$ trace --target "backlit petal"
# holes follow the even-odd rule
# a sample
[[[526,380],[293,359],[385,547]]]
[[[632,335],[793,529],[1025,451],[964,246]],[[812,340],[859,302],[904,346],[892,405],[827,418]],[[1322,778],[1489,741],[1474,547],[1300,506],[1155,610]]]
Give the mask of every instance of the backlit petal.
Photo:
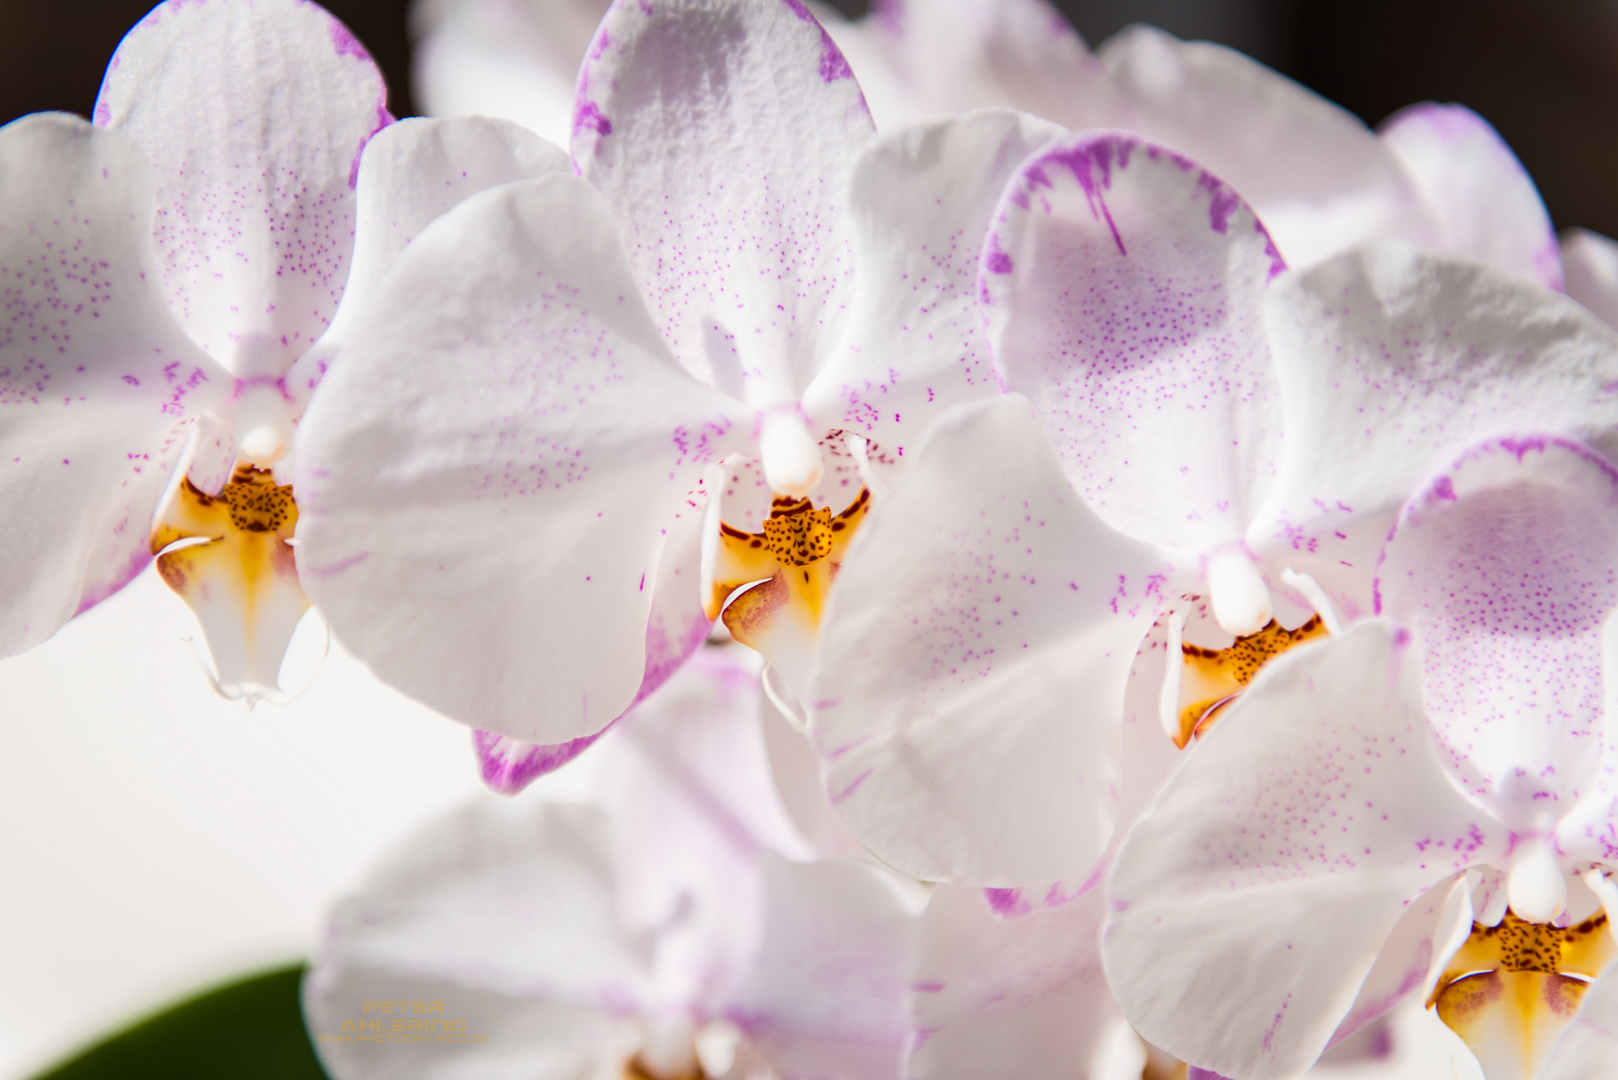
[[[1467,790],[1514,828],[1530,832],[1544,817],[1559,818],[1590,790],[1601,756],[1605,719],[1602,661],[1602,626],[1618,606],[1618,469],[1580,445],[1543,438],[1487,442],[1429,481],[1408,503],[1386,545],[1376,584],[1381,610],[1416,628],[1423,652],[1423,698],[1449,767]]]
[[[1314,1062],[1352,1007],[1363,981],[1406,908],[1437,882],[1474,863],[1504,854],[1506,836],[1454,789],[1439,761],[1420,707],[1419,661],[1401,633],[1384,620],[1367,620],[1334,639],[1306,644],[1274,660],[1174,776],[1123,845],[1110,881],[1113,911],[1103,944],[1107,973],[1126,1015],[1144,1038],[1183,1059],[1227,1076],[1264,1080],[1297,1075]]]
[[[1235,192],[1192,162],[1129,135],[1081,133],[1025,162],[1003,201],[983,262],[988,326],[1005,387],[1030,396],[1071,480],[1103,520],[1138,539],[1203,551],[1238,537],[1273,476],[1281,423],[1259,305],[1272,277],[1284,269],[1267,235]]]
[[[422,232],[395,264],[337,367],[328,375],[298,430],[299,572],[340,638],[383,678],[457,720],[532,743],[556,744],[596,733],[628,706],[646,677],[648,624],[660,550],[708,462],[724,455],[737,422],[734,404],[697,384],[678,368],[641,305],[608,210],[586,184],[569,176],[552,176],[475,195]]]
[[[382,77],[364,49],[344,26],[316,4],[285,0],[217,0],[207,3],[168,0],[128,33],[111,62],[95,110],[96,123],[128,133],[150,158],[158,210],[153,229],[167,302],[193,339],[240,376],[278,376],[323,333],[337,306],[349,269],[355,223],[353,189],[361,150],[372,133],[390,121]]]
[[[1381,137],[1413,175],[1443,226],[1443,250],[1488,262],[1554,289],[1562,289],[1563,277],[1556,235],[1536,187],[1509,147],[1485,120],[1464,106],[1426,103],[1401,110],[1381,126]]]
[[[219,402],[230,390],[231,378],[188,340],[163,303],[150,241],[152,198],[147,162],[129,138],[63,114],[26,117],[0,130],[0,183],[6,194],[0,218],[0,427],[0,510],[6,553],[0,579],[0,656],[19,652],[46,639],[69,618],[124,587],[150,560],[146,539],[157,504],[191,430],[186,418]]]
[[[1234,50],[1209,42],[1182,42],[1154,28],[1137,25],[1110,39],[1100,52],[1112,78],[1135,113],[1139,130],[1185,153],[1229,183],[1257,211],[1290,265],[1305,266],[1367,239],[1393,236],[1424,244],[1437,244],[1440,231],[1420,195],[1390,150],[1351,113]]]
[[[933,427],[902,478],[874,510],[845,562],[823,626],[817,681],[810,693],[814,739],[826,762],[826,789],[847,826],[883,860],[922,879],[1005,886],[1086,876],[1113,831],[1114,746],[1122,719],[1125,684],[1140,641],[1166,602],[1174,569],[1164,556],[1105,527],[1072,491],[1024,399],[1005,398],[960,406]]]
[[[804,408],[827,427],[862,432],[900,456],[931,420],[956,403],[999,391],[978,309],[979,258],[984,238],[1008,178],[1031,152],[1063,135],[1060,128],[1025,115],[995,109],[898,129],[873,140],[861,156],[850,181],[855,264],[859,282],[847,338],[804,395]]]
[[[1572,229],[1563,235],[1561,251],[1568,295],[1577,300],[1610,325],[1618,326],[1618,244],[1604,236],[1582,229]]]
[[[795,401],[810,382],[843,325],[854,296],[847,188],[851,168],[873,129],[857,84],[837,48],[799,0],[621,0],[609,11],[580,73],[572,149],[579,171],[607,197],[623,229],[631,261],[660,328],[682,363],[707,383],[760,407]]]

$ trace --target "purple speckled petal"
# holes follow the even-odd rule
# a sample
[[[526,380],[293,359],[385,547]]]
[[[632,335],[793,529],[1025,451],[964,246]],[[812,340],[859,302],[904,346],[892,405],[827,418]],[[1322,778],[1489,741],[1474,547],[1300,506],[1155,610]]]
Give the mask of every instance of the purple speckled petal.
[[[873,130],[860,90],[836,46],[799,0],[621,0],[609,11],[581,71],[572,150],[577,167],[607,198],[621,223],[633,266],[660,328],[682,363],[703,381],[759,407],[795,401],[824,362],[854,300],[852,232],[847,214],[849,173]]]
[[[1591,790],[1604,742],[1602,628],[1618,605],[1618,470],[1582,445],[1541,438],[1506,439],[1486,443],[1428,482],[1404,508],[1378,568],[1376,587],[1381,609],[1416,628],[1423,650],[1425,702],[1449,768],[1468,791],[1512,827],[1527,830],[1564,815]]]
[[[1505,855],[1506,831],[1458,793],[1441,764],[1420,704],[1420,664],[1404,630],[1373,618],[1330,640],[1306,644],[1268,662],[1232,710],[1196,748],[1122,846],[1110,880],[1112,911],[1102,946],[1108,976],[1127,1017],[1145,1039],[1188,1062],[1245,1080],[1277,1080],[1302,1074],[1327,1046],[1407,906],[1456,870]]]
[[[920,906],[886,870],[843,859],[796,865],[776,856],[765,856],[764,938],[748,979],[728,993],[724,1011],[783,1077],[835,1077],[848,1080],[889,1080],[898,1075],[909,1031],[905,992],[915,960]]]
[[[430,825],[373,870],[358,893],[338,907],[325,930],[303,990],[303,1003],[312,1033],[337,1035],[345,1025],[418,1019],[361,1012],[363,1001],[441,1001],[443,1011],[429,1018],[466,1021],[466,1033],[488,1035],[488,1042],[349,1042],[317,1040],[315,1044],[331,1074],[373,1080],[394,1076],[512,1076],[511,1061],[522,1062],[529,1076],[611,1075],[638,1047],[634,1016],[658,997],[641,939],[622,926],[614,910],[618,884],[610,855],[612,821],[595,807],[484,799]],[[549,1063],[555,1071],[536,1070],[534,1062]]]
[[[701,512],[692,502],[704,468],[749,434],[750,413],[680,371],[637,295],[611,214],[587,183],[570,176],[554,175],[486,191],[464,202],[423,230],[396,262],[300,424],[296,476],[300,575],[341,639],[383,678],[459,721],[531,743],[557,744],[594,734],[630,706],[647,674],[648,632],[660,555],[677,523]],[[675,626],[667,637],[684,643],[684,627]]]
[[[1540,1075],[1540,1080],[1604,1080],[1611,1075],[1614,1060],[1618,1060],[1618,973],[1610,972],[1595,981],[1586,995],[1577,1017],[1567,1031]]]
[[[570,169],[565,152],[512,122],[473,116],[445,119],[410,118],[382,129],[367,145],[361,160],[356,189],[357,206],[353,258],[342,300],[329,328],[313,348],[299,357],[283,381],[289,398],[301,409],[331,363],[387,269],[419,230],[470,195],[506,183]]]
[[[1116,821],[1115,755],[1128,675],[1139,645],[1180,579],[1166,557],[1107,528],[1071,490],[1025,399],[1010,397],[959,406],[933,426],[902,478],[877,505],[850,549],[822,627],[819,667],[810,697],[815,743],[826,760],[825,788],[845,823],[881,860],[924,879],[1004,887],[1087,877],[1106,846]]]
[[[982,275],[988,326],[1005,387],[1031,397],[1073,484],[1104,521],[1138,539],[1202,552],[1237,540],[1273,477],[1280,434],[1279,407],[1261,317],[1261,299],[1282,266],[1261,225],[1232,190],[1192,162],[1131,136],[1092,133],[1077,134],[1026,161],[1008,189],[986,247]]]
[[[508,0],[460,0],[452,5],[417,5],[412,15],[412,30],[424,22],[428,24],[416,41],[412,65],[412,86],[417,103],[430,115],[451,116],[472,114],[509,119],[564,147],[571,137],[577,70],[609,5],[608,0],[548,0],[538,3],[513,3]]]
[[[348,30],[316,4],[296,0],[168,0],[127,34],[110,64],[95,110],[96,124],[129,133],[151,159],[157,207],[153,229],[167,302],[194,340],[238,375],[276,378],[323,333],[337,306],[348,273],[355,225],[353,190],[360,153],[371,134],[390,121],[381,74]]]
[[[125,135],[97,130],[77,117],[44,113],[0,128],[0,183],[6,194],[0,213],[0,504],[6,555],[0,580],[0,655],[10,655],[41,642],[72,616],[116,592],[150,562],[147,540],[156,506],[189,434],[188,418],[222,400],[233,380],[188,340],[163,303],[148,232],[152,205],[149,171],[140,150]]]
[[[1370,610],[1369,585],[1377,554],[1399,508],[1425,478],[1454,461],[1466,448],[1495,435],[1525,431],[1559,433],[1583,439],[1611,454],[1618,431],[1618,334],[1565,297],[1488,265],[1388,242],[1359,249],[1277,282],[1266,301],[1265,320],[1270,332],[1288,425],[1282,468],[1274,495],[1250,528],[1249,545],[1315,575],[1351,617]]]
[[[999,392],[978,310],[978,264],[984,238],[1005,184],[1024,157],[1064,134],[1057,126],[1009,111],[995,110],[910,126],[876,139],[860,157],[851,184],[855,263],[861,286],[855,300],[847,337],[804,395],[804,408],[826,427],[863,432],[891,454],[901,457],[930,421],[955,403]]]
[[[1415,185],[1391,151],[1353,114],[1234,50],[1207,42],[1182,42],[1154,28],[1137,25],[1108,40],[1100,52],[1113,81],[1135,112],[1140,131],[1189,155],[1233,186],[1258,213],[1290,265],[1305,266],[1369,238],[1395,237],[1433,246],[1440,240],[1440,228]]]
[[[1562,238],[1561,253],[1568,294],[1612,326],[1618,326],[1618,242],[1584,229],[1571,229]]]
[[[922,924],[920,954],[910,989],[911,1010],[917,1031],[907,1076],[920,1080],[979,1080],[992,1076],[1047,1077],[1087,1076],[1102,1036],[1117,1012],[1101,968],[1098,933],[1106,910],[1100,889],[1064,905],[1013,919],[996,918],[977,891],[941,884],[933,890]]]
[[[1558,241],[1544,204],[1531,178],[1499,134],[1480,116],[1463,106],[1426,103],[1405,108],[1382,124],[1380,136],[1416,180],[1443,227],[1443,250],[1486,261],[1557,290],[1564,286]]]

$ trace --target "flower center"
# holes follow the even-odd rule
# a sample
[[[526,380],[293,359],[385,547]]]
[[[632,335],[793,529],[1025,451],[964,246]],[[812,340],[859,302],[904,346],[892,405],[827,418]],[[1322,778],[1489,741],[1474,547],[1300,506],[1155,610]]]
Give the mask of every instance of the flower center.
[[[159,515],[149,539],[163,580],[194,609],[209,644],[222,694],[256,700],[276,691],[278,670],[295,626],[310,605],[299,584],[290,540],[297,522],[297,508],[291,487],[276,484],[270,472],[242,461],[217,497],[208,495],[184,477]]]
[[[1182,658],[1174,717],[1169,732],[1178,748],[1183,749],[1195,738],[1200,738],[1250,683],[1265,663],[1300,643],[1324,635],[1328,632],[1321,615],[1316,615],[1293,630],[1283,629],[1273,618],[1258,632],[1238,638],[1227,648],[1211,649],[1188,643],[1181,643]]]

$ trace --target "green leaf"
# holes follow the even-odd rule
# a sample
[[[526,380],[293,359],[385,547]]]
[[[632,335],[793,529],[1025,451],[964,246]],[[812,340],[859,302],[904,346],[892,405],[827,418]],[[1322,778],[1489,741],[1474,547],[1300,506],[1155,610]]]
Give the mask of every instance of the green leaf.
[[[275,970],[211,989],[138,1022],[40,1076],[35,1080],[141,1080],[148,1077],[169,1080],[325,1080],[303,1023],[298,993],[304,968],[295,966]]]

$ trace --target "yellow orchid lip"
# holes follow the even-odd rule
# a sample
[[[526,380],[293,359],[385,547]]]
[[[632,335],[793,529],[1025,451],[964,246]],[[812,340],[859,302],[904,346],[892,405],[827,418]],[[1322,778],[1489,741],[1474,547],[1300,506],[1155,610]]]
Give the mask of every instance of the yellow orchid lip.
[[[1273,618],[1256,633],[1238,638],[1228,647],[1218,650],[1182,642],[1182,668],[1180,673],[1177,728],[1172,736],[1177,748],[1184,749],[1193,739],[1202,737],[1231,703],[1242,693],[1265,663],[1297,645],[1329,633],[1322,617],[1317,614],[1293,630],[1284,629]]]
[[[278,691],[277,675],[293,630],[310,604],[299,585],[291,540],[299,515],[290,485],[277,485],[270,471],[240,462],[218,495],[211,496],[183,477],[154,525],[149,541],[161,577],[196,613],[212,654],[221,694],[257,700]]]

